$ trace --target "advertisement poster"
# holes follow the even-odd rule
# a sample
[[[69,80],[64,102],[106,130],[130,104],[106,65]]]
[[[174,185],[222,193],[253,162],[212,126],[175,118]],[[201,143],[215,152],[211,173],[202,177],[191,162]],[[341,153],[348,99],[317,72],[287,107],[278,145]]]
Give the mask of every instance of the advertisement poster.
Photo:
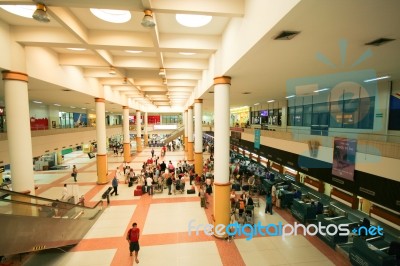
[[[353,181],[354,177],[355,163],[357,141],[355,140],[343,138],[335,138],[334,140],[333,155],[332,174],[336,176],[341,177]]]
[[[256,149],[260,149],[260,135],[261,133],[260,129],[255,129],[254,132],[255,136],[254,134],[255,138],[254,136],[254,148]]]

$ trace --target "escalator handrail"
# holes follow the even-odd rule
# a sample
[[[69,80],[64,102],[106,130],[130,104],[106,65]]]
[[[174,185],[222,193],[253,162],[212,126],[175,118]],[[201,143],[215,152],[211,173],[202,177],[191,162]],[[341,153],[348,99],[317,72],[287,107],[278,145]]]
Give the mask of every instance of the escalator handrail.
[[[38,196],[34,196],[29,194],[22,193],[9,190],[3,189],[0,188],[0,192],[2,192],[13,195],[16,195],[33,199],[40,200],[48,201],[52,203],[54,202],[57,203],[63,202],[61,203],[72,206],[78,206],[85,209],[96,209],[99,204],[103,205],[103,201],[101,200],[98,202],[92,207],[75,204],[58,200],[51,199]],[[38,205],[45,206],[47,205],[35,204]],[[0,196],[0,200],[6,200],[1,198]],[[34,204],[36,203],[32,203],[30,204]]]

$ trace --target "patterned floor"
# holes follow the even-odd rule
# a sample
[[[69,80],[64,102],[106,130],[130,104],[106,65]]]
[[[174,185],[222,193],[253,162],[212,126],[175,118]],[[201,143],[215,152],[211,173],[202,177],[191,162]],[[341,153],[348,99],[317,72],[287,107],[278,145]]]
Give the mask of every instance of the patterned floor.
[[[189,221],[196,225],[211,223],[213,204],[212,200],[208,209],[201,208],[197,193],[193,195],[182,194],[168,195],[166,189],[162,194],[146,195],[133,197],[134,187],[129,187],[121,180],[119,186],[119,196],[111,196],[111,203],[79,244],[68,250],[61,251],[57,250],[42,252],[31,256],[22,264],[27,265],[105,265],[135,265],[134,258],[129,256],[128,244],[124,237],[133,222],[137,222],[141,231],[139,259],[141,265],[301,265],[350,265],[347,260],[326,245],[316,237],[293,236],[283,239],[279,236],[256,237],[247,241],[244,236],[238,236],[231,242],[208,236],[201,231],[197,234],[195,229],[189,229]],[[93,204],[100,199],[101,195],[111,184],[97,185],[96,168],[95,159],[90,159],[80,152],[74,152],[65,156],[65,164],[75,164],[79,171],[78,177],[79,193],[85,196],[87,204]],[[44,171],[35,173],[35,182],[39,187],[37,195],[56,199],[61,198],[63,184],[73,182],[69,169],[57,171]],[[272,223],[293,223],[294,219],[286,210],[275,210],[274,215],[264,214],[265,204],[261,199],[261,206],[255,208],[255,219],[263,224]],[[139,173],[143,162],[150,156],[150,148],[145,148],[143,152],[136,154],[129,166]],[[110,154],[108,160],[109,177],[113,176],[112,171],[122,166],[123,157],[115,157]],[[184,151],[168,152],[164,160],[175,162],[186,159]]]

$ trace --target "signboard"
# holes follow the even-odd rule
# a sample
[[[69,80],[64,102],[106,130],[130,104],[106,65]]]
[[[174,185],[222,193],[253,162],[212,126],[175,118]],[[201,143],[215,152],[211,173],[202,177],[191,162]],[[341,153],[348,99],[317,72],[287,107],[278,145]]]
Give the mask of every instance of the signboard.
[[[358,141],[344,138],[334,138],[333,160],[332,169],[332,174],[352,181],[354,180],[355,161],[356,153],[357,142]]]
[[[254,132],[254,148],[256,149],[260,149],[260,140],[261,130],[259,129],[255,129]]]

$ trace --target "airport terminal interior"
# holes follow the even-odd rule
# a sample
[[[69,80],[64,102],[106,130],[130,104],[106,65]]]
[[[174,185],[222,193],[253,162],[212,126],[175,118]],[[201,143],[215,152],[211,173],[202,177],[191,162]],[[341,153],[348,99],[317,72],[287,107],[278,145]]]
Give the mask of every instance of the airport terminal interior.
[[[400,39],[400,3],[396,0],[337,0],[115,0],[111,1],[49,0],[0,0],[0,68],[2,75],[0,88],[0,265],[335,265],[400,265],[400,175],[397,170],[400,159]],[[140,250],[137,255],[133,249],[131,231],[134,222],[138,225]]]

